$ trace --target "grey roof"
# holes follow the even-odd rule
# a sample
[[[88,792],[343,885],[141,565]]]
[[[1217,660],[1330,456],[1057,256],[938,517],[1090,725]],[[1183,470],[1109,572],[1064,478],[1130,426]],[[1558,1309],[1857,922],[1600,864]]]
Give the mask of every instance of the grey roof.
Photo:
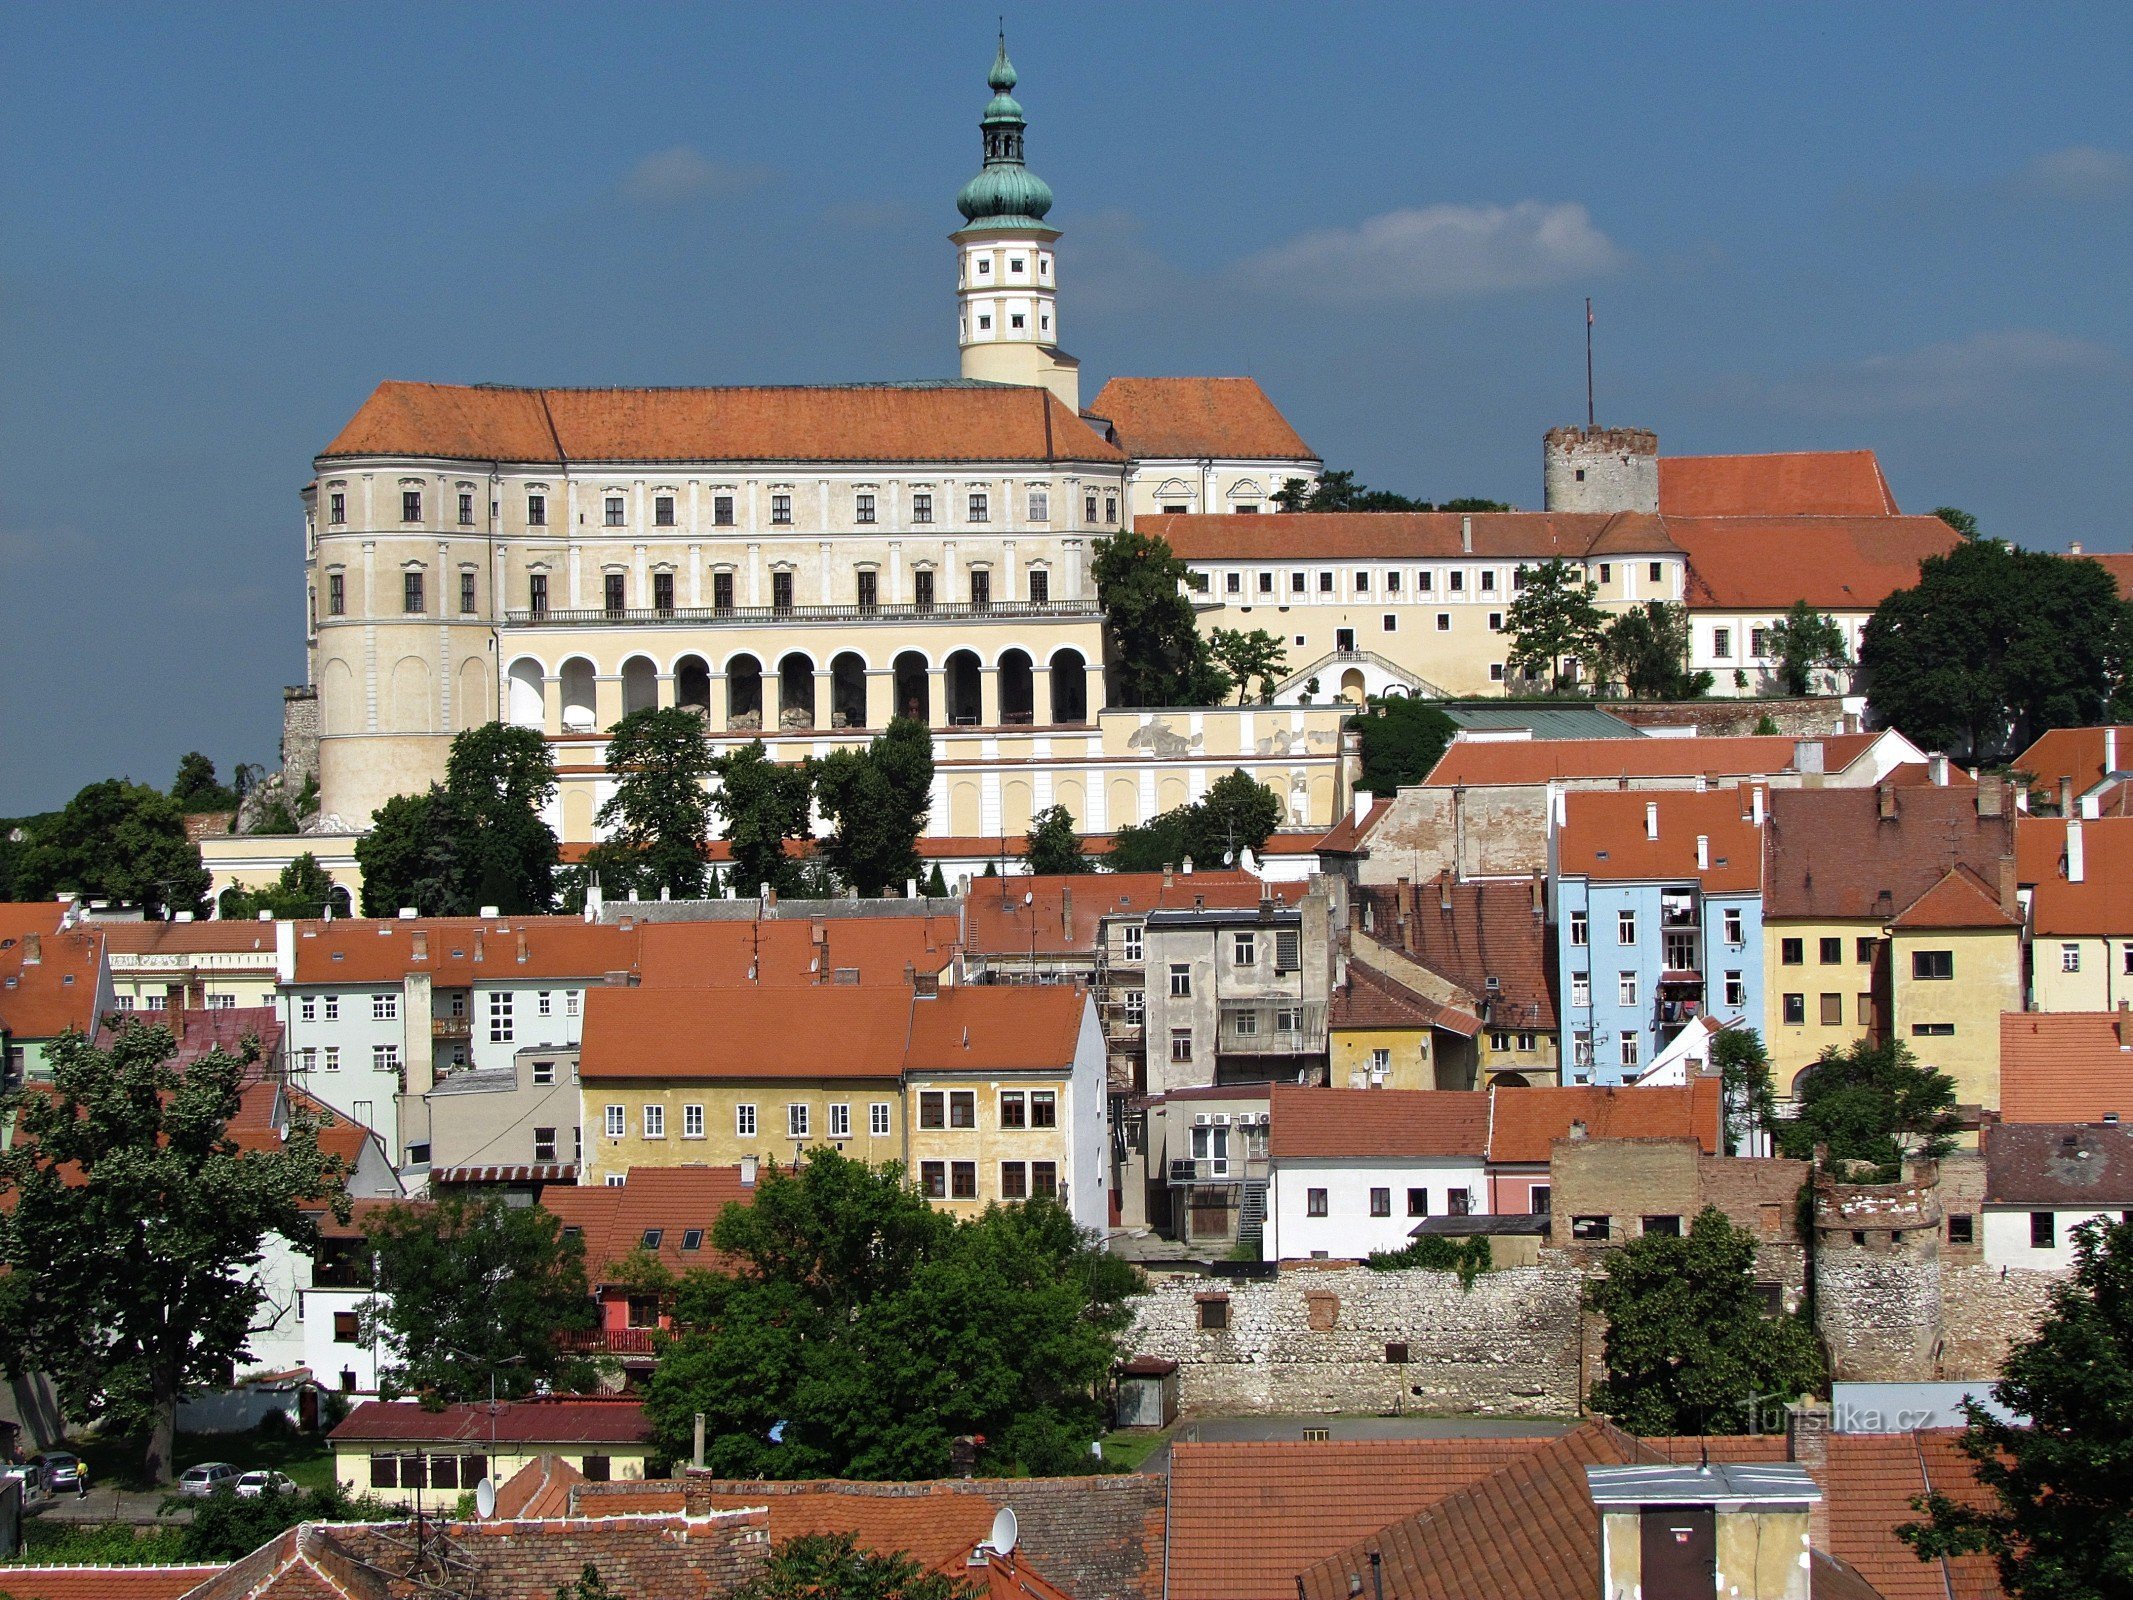
[[[501,1092],[515,1089],[518,1085],[516,1069],[502,1068],[464,1069],[453,1072],[434,1085],[428,1092],[429,1096]]]
[[[2133,1208],[2133,1128],[2120,1125],[2030,1124],[2001,1123],[1985,1134],[1986,1203],[2117,1210]]]
[[[1510,1214],[1457,1216],[1434,1216],[1423,1219],[1410,1231],[1410,1237],[1543,1236],[1548,1232],[1549,1218],[1546,1214]]]
[[[1679,1505],[1776,1502],[1806,1504],[1819,1502],[1823,1495],[1804,1467],[1796,1463],[1721,1462],[1700,1466],[1682,1464],[1586,1467],[1590,1496],[1597,1506]]]
[[[1505,730],[1530,729],[1535,739],[1639,738],[1647,736],[1639,728],[1622,719],[1590,706],[1537,707],[1446,702],[1437,707],[1462,728],[1476,730]]]

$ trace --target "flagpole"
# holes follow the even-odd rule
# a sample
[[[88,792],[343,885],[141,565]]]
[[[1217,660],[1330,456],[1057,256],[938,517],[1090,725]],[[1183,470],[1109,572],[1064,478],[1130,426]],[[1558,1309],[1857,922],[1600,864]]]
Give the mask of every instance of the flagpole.
[[[1586,299],[1586,351],[1588,406],[1588,428],[1596,427],[1594,400],[1593,373],[1593,320],[1592,301],[1589,295]]]

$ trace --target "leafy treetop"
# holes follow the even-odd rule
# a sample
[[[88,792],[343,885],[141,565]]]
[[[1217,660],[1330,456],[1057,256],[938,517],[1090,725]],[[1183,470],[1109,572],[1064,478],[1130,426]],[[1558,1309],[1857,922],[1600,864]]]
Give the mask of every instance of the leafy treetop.
[[[983,1592],[976,1584],[926,1569],[905,1551],[885,1553],[859,1547],[855,1533],[803,1533],[774,1548],[762,1571],[734,1590],[734,1600],[978,1600]],[[593,1596],[559,1596],[559,1600],[599,1600]]]
[[[739,895],[759,895],[765,886],[790,893],[799,875],[798,865],[785,854],[786,841],[811,837],[811,786],[806,768],[772,761],[762,740],[758,739],[714,759],[712,766],[721,783],[712,803],[724,821],[722,834],[733,851],[729,882]]]
[[[1598,590],[1579,567],[1558,556],[1521,570],[1519,588],[1503,619],[1508,638],[1507,667],[1517,676],[1538,681],[1546,691],[1566,687],[1571,681],[1566,664],[1579,663],[1593,676],[1601,660],[1601,639],[1605,618],[1593,600]]]
[[[1817,1146],[1826,1146],[1831,1161],[1872,1161],[1887,1182],[1897,1178],[1906,1155],[1935,1160],[1952,1149],[1958,1125],[1954,1084],[1943,1072],[1919,1064],[1900,1040],[1880,1044],[1861,1038],[1842,1048],[1831,1046],[1805,1071],[1795,1090],[1796,1114],[1775,1124],[1779,1153],[1795,1159],[1812,1159]]]
[[[1026,834],[1026,863],[1030,872],[1039,875],[1084,874],[1095,869],[1083,852],[1081,841],[1075,832],[1073,815],[1063,805],[1054,805],[1036,813]]]
[[[1609,677],[1634,699],[1675,700],[1698,698],[1708,692],[1714,680],[1709,671],[1689,672],[1688,664],[1692,636],[1686,607],[1653,599],[1617,615],[1606,626],[1603,642]]]
[[[1813,692],[1815,671],[1824,668],[1848,665],[1849,653],[1843,630],[1833,617],[1800,599],[1767,630],[1767,652],[1775,659],[1780,686],[1788,696],[1803,696]]]
[[[393,797],[375,813],[371,829],[354,848],[363,879],[362,909],[367,916],[391,916],[406,906],[432,916],[468,916],[491,904],[507,915],[546,913],[554,906],[558,842],[539,814],[557,790],[552,754],[539,731],[492,722],[457,734],[449,750],[445,780],[424,792]]]
[[[1241,863],[1244,851],[1260,852],[1285,816],[1280,798],[1239,768],[1213,784],[1199,802],[1160,813],[1145,823],[1117,829],[1107,865],[1114,872],[1158,871],[1164,867],[1181,865],[1187,858],[1204,867]]]
[[[1198,632],[1193,605],[1184,591],[1190,571],[1162,538],[1129,530],[1097,542],[1093,572],[1111,643],[1113,689],[1119,703],[1126,706],[1204,706],[1220,703],[1228,691],[1228,677],[1212,659],[1206,639]]]
[[[170,796],[188,814],[210,813],[230,810],[236,806],[239,797],[233,789],[220,783],[212,760],[198,751],[182,756],[170,788]]]
[[[832,827],[822,852],[837,876],[864,897],[877,897],[917,878],[922,870],[916,848],[929,816],[934,765],[930,730],[917,719],[897,718],[863,750],[839,749],[809,764],[819,811]]]
[[[1512,509],[1507,503],[1478,497],[1460,497],[1440,503],[1416,499],[1395,492],[1370,489],[1358,484],[1353,470],[1342,469],[1323,472],[1315,483],[1302,479],[1289,479],[1271,498],[1283,512],[1311,511],[1316,512],[1504,512]]]
[[[266,912],[278,919],[316,918],[330,914],[340,918],[350,914],[352,900],[347,890],[335,883],[313,853],[305,851],[284,867],[272,885],[248,890],[234,884],[218,897],[218,915],[227,920],[248,920]]]
[[[1279,636],[1265,629],[1245,631],[1215,628],[1210,637],[1209,650],[1215,662],[1225,671],[1236,687],[1240,706],[1251,698],[1253,680],[1257,679],[1259,700],[1263,703],[1271,703],[1278,682],[1287,670],[1286,650]]]
[[[204,915],[211,881],[197,845],[187,836],[184,811],[178,802],[150,787],[112,778],[85,787],[39,829],[16,864],[16,893],[23,899],[42,899],[68,888],[88,897],[141,905],[150,917],[187,910]]]
[[[1458,724],[1435,704],[1418,697],[1394,695],[1370,700],[1367,710],[1353,717],[1348,724],[1360,735],[1362,770],[1357,786],[1378,798],[1390,798],[1399,788],[1419,784],[1435,766],[1458,731]]]
[[[677,707],[643,709],[626,715],[608,731],[607,764],[615,779],[614,791],[596,816],[607,836],[589,855],[587,864],[605,889],[657,899],[663,891],[678,899],[696,899],[704,893],[711,804],[707,786],[714,762],[701,716],[691,708]]]

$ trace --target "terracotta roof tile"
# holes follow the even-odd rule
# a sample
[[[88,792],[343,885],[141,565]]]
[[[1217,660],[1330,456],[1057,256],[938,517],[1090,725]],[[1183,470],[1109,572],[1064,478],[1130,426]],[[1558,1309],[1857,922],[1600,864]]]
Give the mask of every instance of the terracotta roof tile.
[[[2001,1117],[2004,1123],[2101,1123],[2111,1113],[2133,1126],[2133,1022],[2115,1013],[2018,1013],[2001,1013]]]
[[[400,456],[542,464],[582,463],[875,461],[892,462],[1121,461],[1123,454],[1043,388],[961,383],[803,387],[528,389],[387,381],[378,388],[321,454],[321,462],[352,456]]]
[[[2133,599],[2133,552],[2095,552],[2087,554],[2087,558],[2102,566],[2117,582],[2121,599]]]
[[[1951,867],[1964,864],[1985,883],[1997,884],[2000,857],[2013,851],[2014,833],[2010,817],[1979,815],[1981,790],[1931,787],[1891,789],[1892,815],[1880,816],[1881,791],[1871,788],[1774,789],[1769,798],[1763,909],[1766,921],[1823,918],[1888,920],[1937,885]]]
[[[1470,1038],[1482,1030],[1482,1019],[1464,1010],[1438,1002],[1357,958],[1349,959],[1346,983],[1333,992],[1329,1006],[1329,1027],[1333,1030],[1442,1028]]]
[[[1270,1089],[1269,1155],[1275,1159],[1366,1159],[1483,1156],[1488,1146],[1489,1098],[1486,1091],[1356,1089],[1274,1084]]]
[[[973,954],[1007,956],[1030,951],[1033,930],[1038,955],[1095,954],[1100,933],[1100,919],[1109,915],[1192,908],[1200,904],[1227,909],[1257,906],[1264,891],[1285,902],[1301,898],[1305,884],[1263,884],[1259,878],[1237,869],[1173,873],[1168,887],[1161,872],[1048,876],[1010,876],[974,880],[963,902],[967,946]]]
[[[2071,780],[2076,797],[2099,785],[2110,771],[2133,770],[2133,724],[2049,729],[2012,760],[2011,769],[2031,775],[2032,787],[2041,792],[2050,803],[2056,805],[2061,779]]]
[[[1779,734],[1711,737],[1526,740],[1456,738],[1424,781],[1425,786],[1531,784],[1570,779],[1603,780],[1649,777],[1703,777],[1719,780],[1767,777],[1793,772],[1798,742]],[[1839,734],[1822,739],[1826,772],[1840,774],[1872,746],[1878,734]]]
[[[1354,854],[1362,851],[1369,834],[1392,805],[1391,798],[1373,800],[1360,818],[1351,808],[1318,842],[1316,849],[1320,854]]]
[[[1705,892],[1746,892],[1760,888],[1763,850],[1761,829],[1755,821],[1749,784],[1709,791],[1573,791],[1564,798],[1564,821],[1557,837],[1561,873],[1602,880],[1699,880]],[[1656,819],[1656,837],[1650,837],[1649,819]],[[1703,865],[1699,867],[1699,839],[1703,844]]]
[[[1584,1086],[1501,1088],[1492,1090],[1489,1160],[1500,1163],[1546,1163],[1554,1141],[1571,1137],[1574,1123],[1583,1123],[1588,1139],[1695,1138],[1706,1154],[1717,1155],[1722,1147],[1722,1106],[1719,1078],[1700,1074],[1686,1086]]]
[[[2133,1126],[2092,1126],[2044,1123],[2004,1123],[1983,1129],[1987,1203],[2122,1212],[2133,1208]]]
[[[1899,512],[1873,450],[1753,454],[1661,457],[1658,464],[1661,512],[1671,517],[1787,517],[1809,515],[1885,517]]]
[[[508,1519],[563,1516],[569,1514],[571,1492],[574,1487],[587,1481],[584,1475],[555,1453],[543,1453],[530,1460],[497,1490],[495,1515]]]
[[[218,1565],[155,1566],[47,1566],[25,1565],[0,1567],[0,1594],[15,1600],[176,1600],[224,1569]]]
[[[451,1404],[433,1412],[412,1401],[368,1401],[358,1404],[328,1437],[338,1444],[374,1442],[453,1443],[495,1440],[516,1445],[631,1444],[648,1442],[652,1436],[651,1423],[636,1399],[568,1399],[500,1401],[493,1414],[486,1403]]]
[[[18,1040],[53,1039],[70,1028],[93,1034],[97,1020],[95,1008],[102,978],[102,937],[100,929],[81,927],[61,931],[57,926],[58,907],[43,902],[8,908],[12,914],[0,920],[0,1029]]]
[[[1938,517],[1823,518],[1742,516],[1707,520],[1668,518],[1668,529],[1688,554],[1690,577],[1685,596],[1689,608],[1781,612],[1800,599],[1830,611],[1860,613],[1872,610],[1892,593],[1916,585],[1924,559],[1947,554],[1961,539]]]
[[[728,1204],[752,1202],[754,1189],[742,1182],[739,1166],[685,1166],[632,1167],[621,1185],[551,1185],[544,1188],[537,1203],[583,1237],[587,1275],[596,1290],[613,1282],[616,1267],[646,1251],[676,1275],[697,1268],[717,1270],[726,1262],[710,1245],[710,1232]],[[692,1231],[699,1235],[695,1249],[684,1248]],[[646,1246],[647,1236],[656,1229],[658,1244]]]
[[[211,953],[258,953],[271,960],[276,948],[276,924],[254,920],[214,920],[183,922],[142,920],[97,923],[111,954],[147,955]]]
[[[1185,560],[1288,562],[1343,559],[1544,561],[1558,555],[1572,560],[1600,554],[1678,555],[1681,551],[1659,518],[1629,513],[1302,512],[1252,518],[1225,514],[1146,515],[1135,520],[1139,530],[1164,537]],[[1470,531],[1472,549],[1464,548]]]
[[[1357,896],[1368,908],[1375,939],[1465,991],[1485,1007],[1488,1027],[1521,1031],[1552,1031],[1557,1023],[1551,976],[1555,953],[1544,915],[1535,915],[1532,883],[1502,880],[1454,881],[1445,877],[1407,886],[1404,899],[1398,885],[1364,887]]]
[[[428,972],[439,986],[468,986],[485,978],[496,981],[547,978],[597,979],[608,971],[627,970],[636,964],[638,941],[633,931],[572,916],[480,918],[340,919],[296,923],[294,984],[398,983],[412,972]],[[417,959],[418,942],[427,952]]]
[[[1952,1448],[1956,1430],[1938,1430],[1924,1434],[1831,1435],[1828,1440],[1828,1462],[1822,1477],[1828,1506],[1830,1552],[1850,1564],[1887,1600],[1968,1600],[2000,1594],[1990,1558],[1972,1556],[1925,1563],[1893,1534],[1895,1526],[1919,1518],[1910,1501],[1932,1488],[1964,1499],[1977,1492],[1968,1459]]]
[[[2020,928],[2021,917],[2002,906],[1995,889],[1967,865],[1958,864],[1895,917],[1890,926],[1909,929],[1977,928]]]
[[[1266,459],[1316,464],[1318,458],[1251,377],[1196,377],[1140,378],[1111,378],[1085,411],[1089,416],[1112,423],[1119,445],[1133,458],[1193,458]]]
[[[781,917],[726,921],[637,921],[637,966],[645,987],[711,987],[746,983],[752,967],[758,983],[767,986],[809,985],[830,980],[906,985],[906,965],[923,974],[937,974],[955,959],[959,926],[951,907],[938,914],[913,917]]]

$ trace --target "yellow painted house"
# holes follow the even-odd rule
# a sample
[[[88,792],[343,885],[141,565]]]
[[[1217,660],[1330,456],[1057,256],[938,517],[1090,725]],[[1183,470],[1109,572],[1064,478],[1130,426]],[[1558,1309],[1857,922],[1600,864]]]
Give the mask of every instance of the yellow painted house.
[[[453,1404],[431,1412],[414,1401],[369,1401],[356,1406],[330,1434],[337,1484],[349,1495],[371,1495],[390,1505],[449,1507],[486,1477],[499,1484],[541,1455],[556,1455],[593,1482],[644,1478],[652,1446],[652,1427],[640,1403],[627,1398],[541,1397],[515,1401]]]
[[[1999,1105],[2000,1014],[2021,1009],[2023,982],[2022,920],[2017,910],[1968,867],[1956,866],[1892,922],[1890,930],[1891,1018],[1893,1035],[1909,1046],[1922,1064],[1938,1068],[1955,1081],[1958,1104],[1996,1110]]]
[[[1346,982],[1334,990],[1329,1005],[1329,1085],[1336,1087],[1403,1089],[1466,1088],[1471,1074],[1472,1039],[1483,1030],[1480,1018],[1421,993],[1374,966],[1353,958],[1347,963]]]

